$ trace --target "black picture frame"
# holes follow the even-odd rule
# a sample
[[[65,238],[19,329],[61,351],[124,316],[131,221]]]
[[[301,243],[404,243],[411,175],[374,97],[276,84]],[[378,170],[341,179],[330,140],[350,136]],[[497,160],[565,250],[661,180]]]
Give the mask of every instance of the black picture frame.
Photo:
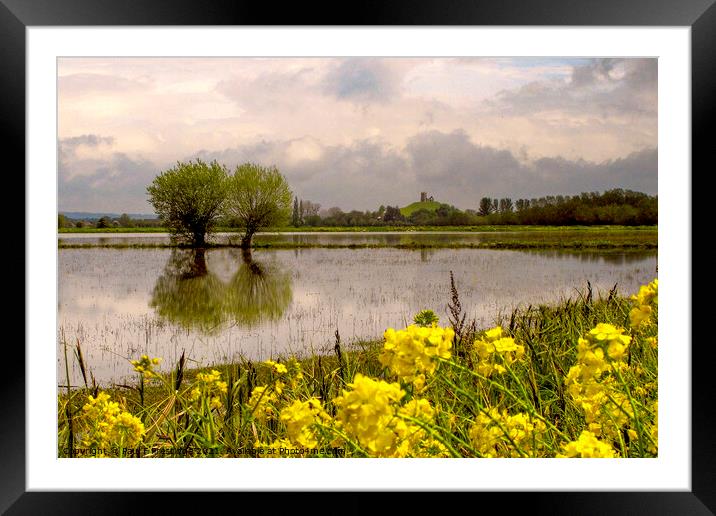
[[[716,0],[534,0],[524,1],[434,0],[417,3],[413,0],[373,0],[350,4],[335,2],[288,3],[283,5],[235,0],[212,1],[161,0],[0,0],[0,120],[6,156],[13,156],[17,167],[25,168],[25,74],[26,54],[25,29],[30,26],[161,25],[362,25],[643,26],[691,26],[692,74],[692,171],[700,169],[703,178],[710,149],[706,128],[712,123],[716,99]],[[473,496],[476,510],[489,508],[488,501],[514,509],[521,505],[531,513],[575,514],[713,514],[716,509],[716,447],[709,431],[714,427],[714,412],[710,407],[710,363],[707,356],[709,339],[679,342],[680,346],[692,345],[692,490],[688,492],[480,493]],[[80,514],[142,512],[143,507],[149,510],[147,493],[49,492],[25,492],[25,351],[15,343],[5,342],[4,358],[12,367],[4,367],[0,403],[3,409],[0,435],[0,510],[9,514]],[[228,494],[212,493],[212,506],[181,493],[161,493],[162,511],[221,510]],[[294,493],[263,493],[263,499],[273,507],[301,505],[318,511],[325,501],[313,494],[312,502]],[[362,493],[351,493],[351,500],[341,500],[341,512],[363,512],[373,505]],[[401,505],[406,512],[422,505],[430,497],[447,495],[414,493]],[[26,261],[24,247],[15,242],[11,262]]]

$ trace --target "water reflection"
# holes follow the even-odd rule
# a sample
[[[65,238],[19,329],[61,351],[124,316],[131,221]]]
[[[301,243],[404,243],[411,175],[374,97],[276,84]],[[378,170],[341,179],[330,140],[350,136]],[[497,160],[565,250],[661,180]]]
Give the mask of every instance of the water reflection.
[[[242,250],[241,255],[241,264],[227,286],[223,305],[226,313],[230,315],[234,322],[240,325],[250,327],[260,322],[278,320],[284,313],[292,301],[292,278],[289,272],[280,268],[275,262],[262,263],[253,259],[252,255],[250,250]]]
[[[253,259],[251,252],[239,252],[231,253],[239,265],[233,277],[226,283],[207,267],[206,250],[174,249],[162,273],[155,283],[150,304],[162,318],[188,329],[198,329],[207,333],[214,333],[226,323],[233,323],[240,326],[251,327],[261,322],[279,319],[290,305],[292,298],[292,279],[290,274],[275,263],[262,263]]]
[[[642,262],[644,258],[645,251],[621,251],[611,250],[600,252],[596,252],[592,250],[588,251],[552,250],[529,250],[524,252],[536,256],[547,257],[551,259],[570,260],[578,259],[582,263],[602,263],[616,265],[625,265]]]

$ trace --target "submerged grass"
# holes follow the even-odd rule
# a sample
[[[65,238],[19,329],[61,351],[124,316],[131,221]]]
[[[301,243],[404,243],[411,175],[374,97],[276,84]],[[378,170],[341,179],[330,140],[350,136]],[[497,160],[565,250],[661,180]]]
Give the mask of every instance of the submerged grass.
[[[598,249],[602,250],[617,249],[630,249],[637,250],[658,249],[658,243],[655,237],[653,241],[635,241],[585,240],[571,241],[567,239],[551,241],[539,240],[496,240],[481,242],[416,242],[394,243],[355,243],[341,244],[298,242],[257,242],[252,245],[252,249],[307,249],[311,248],[334,249],[379,249],[384,248],[407,249],[509,249],[517,250],[522,249]],[[59,242],[58,249],[96,248],[136,249],[155,248],[190,248],[191,246],[179,244],[162,243],[75,243]],[[206,243],[205,248],[239,248],[239,244],[223,243]]]
[[[571,226],[506,225],[478,225],[476,226],[328,226],[312,227],[314,226],[269,228],[262,231],[267,232],[293,233],[298,232],[328,232],[332,233],[355,232],[520,232],[524,231],[553,232],[573,231],[588,232],[606,231],[610,232],[629,231],[638,231],[657,232],[657,226],[621,226],[617,225]],[[166,233],[169,229],[162,227],[114,227],[110,228],[59,228],[58,233]],[[241,233],[242,229],[227,227],[218,227],[215,232],[236,233]]]
[[[651,457],[657,454],[657,302],[655,282],[632,299],[618,295],[616,288],[595,300],[590,286],[576,298],[553,305],[528,306],[498,318],[496,328],[478,330],[473,321],[466,321],[454,283],[450,305],[452,326],[411,326],[403,331],[388,330],[383,339],[344,346],[337,332],[332,354],[286,357],[260,363],[245,361],[192,370],[187,368],[184,354],[170,374],[156,374],[149,356],[134,362],[138,377],[135,385],[116,385],[99,390],[96,386],[62,390],[58,394],[58,456],[223,457],[401,457],[405,456],[516,457],[592,456],[619,457]],[[424,310],[417,319],[429,324],[434,318]]]

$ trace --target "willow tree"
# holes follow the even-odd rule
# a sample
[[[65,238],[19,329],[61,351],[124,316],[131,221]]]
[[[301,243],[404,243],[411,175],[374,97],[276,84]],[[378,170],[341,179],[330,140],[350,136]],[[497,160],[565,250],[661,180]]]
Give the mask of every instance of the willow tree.
[[[220,215],[227,196],[227,186],[228,172],[225,166],[213,161],[208,164],[198,159],[196,161],[182,162],[158,175],[147,189],[149,200],[161,221],[173,234],[175,238],[182,238],[190,242],[193,247],[205,247],[207,233],[213,231],[216,220]]]
[[[265,167],[255,164],[247,163],[236,167],[233,173],[229,178],[228,197],[226,201],[225,208],[227,215],[236,219],[244,230],[241,242],[241,248],[246,249],[251,247],[253,235],[260,229],[285,225],[288,221],[291,211],[292,193],[285,178],[275,166]]]

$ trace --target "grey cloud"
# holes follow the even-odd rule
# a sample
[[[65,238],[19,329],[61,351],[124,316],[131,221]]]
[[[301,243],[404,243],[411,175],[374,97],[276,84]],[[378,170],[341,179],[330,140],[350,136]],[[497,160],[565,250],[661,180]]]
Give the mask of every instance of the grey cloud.
[[[403,149],[395,149],[376,139],[355,141],[350,145],[324,146],[320,159],[292,162],[287,159],[287,150],[293,140],[265,142],[214,152],[200,152],[195,156],[207,160],[216,159],[230,167],[246,161],[277,166],[286,176],[297,196],[328,206],[339,206],[345,209],[373,209],[381,204],[406,204],[415,200],[420,191],[429,191],[436,199],[464,208],[475,208],[481,197],[535,197],[558,194],[575,194],[585,191],[601,191],[617,187],[652,193],[657,193],[657,150],[652,148],[639,151],[619,159],[597,163],[560,157],[542,158],[531,163],[507,150],[474,144],[463,130],[450,133],[431,131],[415,134]]]
[[[623,59],[597,59],[573,68],[570,82],[552,81],[538,81],[529,83],[515,90],[502,90],[496,97],[485,102],[487,107],[506,115],[527,115],[549,110],[557,110],[568,113],[593,113],[600,116],[637,114],[656,117],[657,107],[657,60],[649,58],[627,58]]]
[[[374,209],[380,205],[404,205],[416,200],[420,191],[427,191],[438,200],[464,208],[476,208],[481,197],[535,197],[558,194],[575,194],[585,191],[601,191],[617,187],[652,193],[657,193],[657,150],[653,148],[641,150],[619,159],[596,163],[583,160],[571,160],[558,156],[526,162],[509,151],[472,143],[466,132],[458,130],[451,133],[432,131],[415,134],[403,149],[396,149],[377,139],[359,140],[349,145],[322,146],[320,158],[296,161],[288,158],[290,145],[296,140],[266,141],[218,151],[201,151],[187,158],[215,159],[231,168],[248,161],[277,166],[287,178],[295,194],[304,199],[321,203],[324,207],[339,206],[344,209]],[[60,209],[75,211],[113,210],[117,212],[147,212],[146,187],[166,165],[159,166],[147,160],[115,152],[107,160],[61,159],[59,185]]]
[[[652,148],[639,151],[619,159],[596,163],[580,160],[571,160],[561,157],[542,158],[532,163],[521,162],[509,151],[473,144],[464,132],[458,131],[449,134],[432,131],[414,136],[405,148],[410,158],[410,166],[415,175],[417,186],[430,190],[436,198],[463,207],[474,207],[480,197],[535,197],[557,194],[575,194],[585,191],[601,191],[613,188],[626,188],[653,194],[657,193],[657,150]]]
[[[330,69],[325,78],[323,86],[326,93],[340,99],[354,101],[361,103],[368,102],[386,102],[393,99],[399,92],[399,78],[394,69],[388,66],[383,60],[360,58],[346,58]]]
[[[390,148],[382,142],[373,140],[360,140],[348,145],[324,146],[320,159],[295,161],[288,160],[288,150],[294,140],[264,142],[213,152],[201,151],[194,156],[207,161],[215,159],[231,168],[243,162],[255,162],[264,165],[276,165],[287,178],[295,194],[305,199],[320,203],[324,206],[339,206],[345,209],[366,209],[386,203],[398,203],[412,198],[414,194],[404,192],[402,188],[396,190],[396,185],[414,182],[406,161],[396,150]]]
[[[64,148],[75,148],[80,145],[86,145],[90,147],[96,147],[102,144],[111,145],[115,142],[114,138],[110,136],[107,137],[93,134],[86,134],[83,135],[61,139],[59,141],[60,146]]]
[[[85,146],[93,148],[99,147],[101,145],[108,145],[110,146],[114,144],[114,138],[91,134],[86,134],[78,136],[65,138],[58,141],[58,149],[60,160],[64,160],[71,159],[75,154],[77,148],[81,146]]]
[[[134,158],[119,152],[111,154],[108,158],[78,159],[72,150],[79,144],[98,145],[103,141],[112,140],[111,137],[97,137],[93,138],[77,137],[60,141],[60,153],[58,165],[58,197],[60,210],[79,211],[136,212],[151,212],[151,207],[147,204],[146,188],[161,169],[151,161],[141,158]]]

